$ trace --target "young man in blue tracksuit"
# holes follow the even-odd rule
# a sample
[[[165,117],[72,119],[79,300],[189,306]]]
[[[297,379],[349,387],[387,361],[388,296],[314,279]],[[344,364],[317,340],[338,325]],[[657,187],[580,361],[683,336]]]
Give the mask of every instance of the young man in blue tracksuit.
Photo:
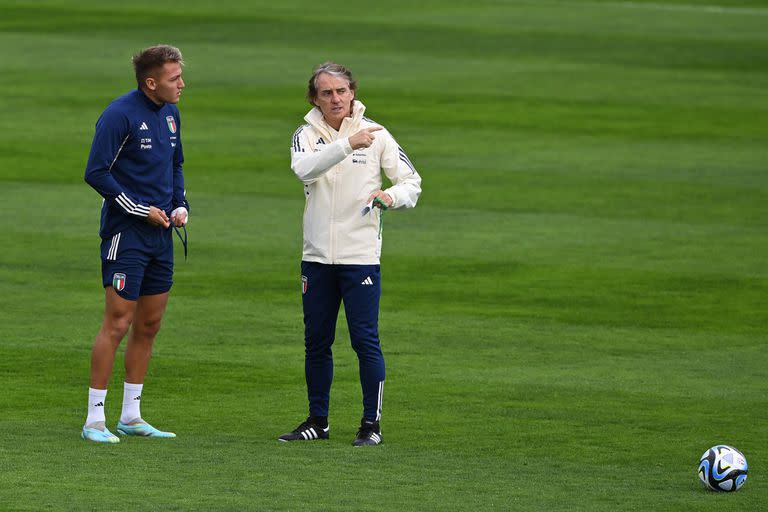
[[[304,240],[301,266],[305,341],[305,373],[310,416],[293,431],[280,436],[281,441],[308,441],[329,438],[328,410],[333,372],[332,348],[339,309],[343,302],[352,345],[358,357],[364,413],[354,442],[355,446],[377,445],[383,442],[380,425],[385,375],[385,367],[378,332],[379,301],[381,293],[380,255],[381,251],[381,219],[383,209],[414,208],[421,192],[421,179],[407,155],[387,130],[364,115],[365,107],[356,97],[356,82],[348,69],[337,63],[327,62],[317,67],[309,81],[307,98],[313,107],[292,137],[291,168],[303,183],[306,203],[304,213]],[[382,191],[382,172],[392,185]]]
[[[173,268],[173,250],[172,229],[187,225],[189,207],[185,195],[180,117],[177,104],[185,84],[182,75],[183,56],[176,47],[160,45],[145,49],[132,59],[139,88],[111,102],[98,119],[84,180],[103,197],[100,231],[101,242],[102,282],[105,289],[105,311],[103,323],[95,339],[92,352],[88,412],[82,432],[83,440],[116,444],[119,440],[106,426],[104,407],[108,384],[118,346],[130,329],[125,355],[126,372],[122,412],[116,428],[119,434],[156,437],[176,437],[173,433],[160,431],[143,420],[140,410],[141,395],[155,337],[159,329],[172,284]]]

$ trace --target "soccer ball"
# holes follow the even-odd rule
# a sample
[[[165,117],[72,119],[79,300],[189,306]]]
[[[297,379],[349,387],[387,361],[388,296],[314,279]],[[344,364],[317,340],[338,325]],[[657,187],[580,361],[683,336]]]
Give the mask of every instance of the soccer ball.
[[[703,483],[711,490],[728,492],[740,489],[746,481],[748,469],[748,464],[743,454],[735,448],[725,445],[715,445],[702,455],[698,468],[698,474]]]

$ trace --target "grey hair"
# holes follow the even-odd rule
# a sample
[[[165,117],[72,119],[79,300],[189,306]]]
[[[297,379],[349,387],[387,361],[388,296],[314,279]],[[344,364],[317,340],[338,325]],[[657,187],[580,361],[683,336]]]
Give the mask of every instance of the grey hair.
[[[352,76],[352,71],[340,64],[329,61],[314,67],[313,74],[309,79],[306,97],[309,103],[314,106],[318,91],[317,88],[317,80],[320,74],[327,74],[334,77],[344,79],[348,82],[350,90],[355,91],[357,83]]]

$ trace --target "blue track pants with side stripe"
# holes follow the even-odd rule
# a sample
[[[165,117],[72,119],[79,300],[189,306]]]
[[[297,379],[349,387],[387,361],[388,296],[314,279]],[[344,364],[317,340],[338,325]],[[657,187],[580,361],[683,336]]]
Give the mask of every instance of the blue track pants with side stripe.
[[[358,357],[360,378],[363,397],[363,417],[372,420],[380,420],[385,372],[385,366],[378,333],[378,315],[381,290],[380,265],[333,265],[302,261],[303,305],[305,332],[305,372],[308,394],[310,416],[328,416],[330,392],[333,375],[332,345],[335,339],[336,323],[341,302],[343,301],[352,346]]]

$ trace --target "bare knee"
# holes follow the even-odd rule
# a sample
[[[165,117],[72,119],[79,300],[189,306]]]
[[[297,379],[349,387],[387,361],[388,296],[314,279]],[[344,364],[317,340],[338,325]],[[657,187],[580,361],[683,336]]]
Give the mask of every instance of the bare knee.
[[[127,333],[130,327],[132,318],[130,314],[124,314],[122,315],[112,315],[105,317],[102,328],[102,332],[114,343],[119,343]]]
[[[160,330],[161,326],[161,318],[156,318],[142,319],[134,322],[133,327],[135,337],[140,337],[138,338],[153,340]]]
[[[136,302],[127,300],[120,297],[112,287],[105,287],[105,313],[103,322],[99,337],[103,340],[107,338],[115,348],[127,333],[130,327],[134,317],[136,306]]]

